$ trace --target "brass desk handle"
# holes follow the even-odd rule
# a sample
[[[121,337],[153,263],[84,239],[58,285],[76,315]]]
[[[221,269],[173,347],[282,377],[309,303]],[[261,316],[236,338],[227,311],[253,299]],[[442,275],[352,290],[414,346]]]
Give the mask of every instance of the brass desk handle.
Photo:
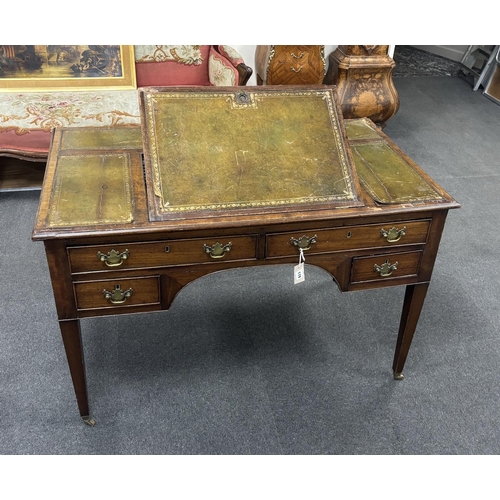
[[[374,266],[374,271],[379,273],[381,277],[387,277],[391,275],[393,271],[397,270],[398,263],[397,261],[393,264],[388,263],[390,262],[386,258],[386,261],[380,266],[376,264]]]
[[[222,245],[218,242],[213,245],[209,246],[205,244],[203,246],[205,253],[209,254],[211,258],[218,259],[222,258],[227,253],[231,250],[232,244],[230,241],[227,245]]]
[[[107,266],[112,267],[116,267],[122,265],[123,261],[129,258],[129,251],[127,248],[124,252],[119,252],[113,249],[107,254],[104,254],[98,250],[97,254],[98,258],[101,262],[104,262]]]
[[[399,241],[406,233],[407,229],[405,225],[402,229],[398,229],[394,227],[388,231],[382,228],[380,232],[382,237],[386,238],[387,242],[393,243]]]
[[[314,236],[310,238],[304,235],[300,238],[296,239],[292,237],[290,241],[292,245],[300,249],[300,248],[304,251],[305,251],[310,249],[312,245],[317,243],[317,235]]]
[[[131,287],[127,291],[122,290],[120,284],[116,284],[112,292],[106,291],[108,290],[103,290],[103,296],[113,304],[121,304],[125,302],[127,298],[131,297],[133,291]]]

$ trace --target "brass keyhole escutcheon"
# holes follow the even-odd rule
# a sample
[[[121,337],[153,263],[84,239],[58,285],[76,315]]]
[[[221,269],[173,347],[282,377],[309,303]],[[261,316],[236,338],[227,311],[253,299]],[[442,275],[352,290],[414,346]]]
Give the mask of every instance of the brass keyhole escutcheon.
[[[120,285],[116,284],[112,292],[107,291],[106,289],[102,292],[105,298],[113,304],[121,304],[125,302],[128,298],[132,296],[133,291],[131,287],[127,290],[122,290]]]
[[[406,233],[407,229],[405,225],[402,229],[399,229],[395,227],[393,227],[388,231],[382,228],[380,232],[382,237],[386,238],[386,239],[389,243],[393,243],[399,241]]]
[[[218,259],[222,258],[231,250],[232,244],[230,241],[227,245],[222,245],[218,242],[213,245],[209,246],[205,244],[203,246],[205,253],[209,254],[211,258]]]
[[[97,253],[98,259],[102,262],[104,262],[107,266],[112,267],[116,267],[120,266],[123,262],[128,259],[130,254],[128,249],[122,252],[119,252],[113,249],[106,254],[99,251]]]
[[[380,266],[376,264],[374,266],[374,271],[380,273],[378,274],[382,277],[386,277],[390,276],[393,272],[393,271],[397,270],[398,263],[397,260],[394,264],[390,264],[388,259],[386,259],[386,261]]]
[[[310,249],[312,245],[317,243],[317,235],[314,235],[314,236],[310,238],[305,235],[304,235],[298,239],[292,237],[290,241],[292,245],[296,247],[305,251]]]

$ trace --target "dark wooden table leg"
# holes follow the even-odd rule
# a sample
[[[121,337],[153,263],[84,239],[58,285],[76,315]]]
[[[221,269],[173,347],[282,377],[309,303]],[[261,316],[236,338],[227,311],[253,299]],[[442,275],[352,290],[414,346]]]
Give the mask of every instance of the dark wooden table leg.
[[[406,288],[404,301],[396,347],[393,365],[394,379],[401,380],[404,378],[402,372],[410,347],[424,302],[429,284],[428,282],[423,284],[409,285]]]
[[[81,338],[80,323],[78,319],[72,320],[60,320],[59,323],[66,354],[69,367],[77,400],[79,411],[82,418],[87,425],[91,426],[95,425],[95,421],[89,416],[89,409],[85,370],[82,343]]]

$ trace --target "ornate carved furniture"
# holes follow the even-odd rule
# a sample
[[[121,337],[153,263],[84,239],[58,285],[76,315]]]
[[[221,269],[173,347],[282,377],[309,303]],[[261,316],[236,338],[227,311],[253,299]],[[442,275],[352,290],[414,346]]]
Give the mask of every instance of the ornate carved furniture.
[[[321,84],[325,75],[325,65],[324,46],[320,45],[258,45],[256,49],[255,66],[257,81],[258,85],[296,85]]]
[[[392,81],[392,73],[396,63],[388,54],[388,45],[344,45],[337,47],[329,57],[329,67],[323,83],[337,86],[338,99],[341,106],[344,118],[349,119],[367,117],[381,127],[396,113],[399,107],[399,97]]]
[[[367,119],[348,120],[345,128],[331,87],[255,87],[217,90],[209,87],[141,90],[142,127],[86,128],[56,128],[32,238],[44,242],[60,326],[81,417],[91,426],[79,321],[84,317],[165,311],[185,285],[211,272],[240,267],[289,264],[291,287],[293,265],[305,256],[306,262],[327,270],[342,292],[407,285],[393,365],[394,378],[400,379],[428,287],[447,213],[459,205]]]

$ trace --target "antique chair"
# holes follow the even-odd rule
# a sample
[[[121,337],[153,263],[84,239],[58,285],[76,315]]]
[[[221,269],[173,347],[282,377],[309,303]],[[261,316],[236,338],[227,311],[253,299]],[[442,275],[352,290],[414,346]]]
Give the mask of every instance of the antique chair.
[[[139,101],[136,90],[14,92],[0,92],[0,170],[8,157],[34,161],[46,161],[50,145],[51,131],[54,127],[66,126],[97,126],[136,125],[140,123]],[[160,45],[136,45],[134,49],[137,87],[156,86],[232,86],[245,85],[252,74],[252,69],[246,65],[237,51],[227,45],[184,45],[180,46]]]
[[[226,45],[204,45],[196,46],[192,45],[176,46],[154,45],[135,46],[135,54],[137,83],[137,87],[158,86],[199,85],[204,86],[232,86],[245,85],[252,74],[252,69],[245,65],[243,59],[233,48]]]

